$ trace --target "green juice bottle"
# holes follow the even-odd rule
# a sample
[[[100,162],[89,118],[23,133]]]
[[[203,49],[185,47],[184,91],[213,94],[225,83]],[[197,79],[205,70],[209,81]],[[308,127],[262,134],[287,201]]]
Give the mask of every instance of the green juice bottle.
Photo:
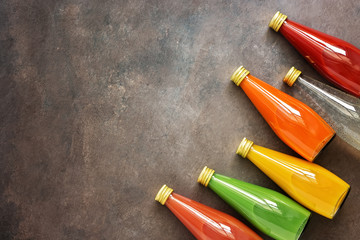
[[[288,240],[295,240],[299,238],[305,227],[311,214],[311,213],[300,205],[284,195],[272,190],[222,175],[216,174],[214,170],[204,167],[197,181],[206,187],[208,186],[218,195],[257,228],[269,236],[275,239]]]

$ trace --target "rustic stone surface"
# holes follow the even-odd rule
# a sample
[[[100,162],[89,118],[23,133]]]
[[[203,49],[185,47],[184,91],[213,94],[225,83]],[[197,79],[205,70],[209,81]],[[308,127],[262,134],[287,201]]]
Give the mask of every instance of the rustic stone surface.
[[[276,11],[280,10],[294,20],[343,39],[359,47],[360,7],[357,1],[315,1],[311,3],[304,1],[173,1],[114,1],[52,0],[40,1],[0,0],[0,111],[1,115],[0,176],[0,239],[192,239],[190,232],[165,208],[153,200],[162,184],[166,183],[178,193],[235,216],[246,223],[244,219],[212,192],[196,183],[199,172],[205,164],[220,173],[280,191],[276,185],[248,161],[235,155],[235,149],[244,136],[263,146],[291,154],[297,155],[278,139],[242,91],[229,81],[229,77],[238,66],[243,64],[257,77],[287,92],[291,91],[280,81],[292,64],[314,78],[321,78],[284,38],[266,26]],[[358,197],[360,193],[360,154],[337,137],[316,161],[351,184],[352,190],[343,207],[333,221],[314,214],[302,239],[357,239],[360,233],[360,205]]]

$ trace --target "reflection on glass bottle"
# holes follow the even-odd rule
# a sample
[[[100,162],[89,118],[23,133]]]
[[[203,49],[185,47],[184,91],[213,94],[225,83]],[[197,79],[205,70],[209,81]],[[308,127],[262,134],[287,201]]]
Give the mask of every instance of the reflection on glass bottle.
[[[286,15],[277,12],[274,16],[268,26],[272,28],[277,32],[280,32],[318,72],[337,87],[357,97],[360,97],[360,50],[353,45],[340,39],[334,37],[287,19]]]
[[[348,184],[331,172],[320,166],[289,155],[278,152],[270,149],[255,145],[248,139],[244,138],[240,144],[236,153],[240,155],[244,158],[247,158],[275,182],[294,199],[311,210],[331,219],[333,218],[344,201],[351,187]]]
[[[333,127],[339,137],[360,151],[360,99],[356,98],[318,81],[301,73],[300,71],[293,67],[292,67],[285,76],[284,81],[286,83],[290,86],[295,86],[294,96],[309,105]]]
[[[273,130],[281,140],[299,154],[309,161],[313,161],[320,152],[335,135],[335,131],[313,110],[308,106],[300,101],[277,89],[264,82],[250,74],[250,72],[241,66],[232,74],[231,79],[237,86],[241,87],[246,94]]]
[[[155,200],[168,207],[174,214],[190,231],[197,239],[202,240],[256,240],[260,240],[263,239],[252,230],[240,221],[229,215],[182,196],[173,192],[173,190],[165,185],[163,185],[156,196]]]
[[[303,231],[310,216],[310,212],[291,199],[275,191],[222,175],[216,174],[214,170],[204,167],[198,179],[198,182],[212,190],[256,227],[263,232],[274,239],[287,240],[297,240]]]

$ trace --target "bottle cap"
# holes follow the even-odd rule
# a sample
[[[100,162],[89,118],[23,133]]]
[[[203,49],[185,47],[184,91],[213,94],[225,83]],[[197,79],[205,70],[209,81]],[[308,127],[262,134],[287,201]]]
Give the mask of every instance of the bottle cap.
[[[197,182],[200,183],[206,187],[207,187],[208,183],[210,182],[211,178],[215,172],[214,170],[209,168],[206,166],[205,166],[199,176]]]
[[[173,189],[168,187],[165,185],[163,185],[157,194],[155,198],[155,200],[159,202],[163,205],[164,205],[170,195],[173,191]]]
[[[239,86],[243,79],[249,74],[251,73],[242,66],[241,66],[232,74],[231,79],[237,86]]]
[[[276,31],[277,33],[278,31],[282,25],[285,20],[286,20],[287,16],[283,14],[278,11],[273,17],[270,22],[269,25],[269,27]]]
[[[239,146],[236,152],[237,154],[243,156],[241,157],[246,158],[247,155],[251,148],[254,143],[250,140],[249,140],[244,137]]]
[[[283,80],[285,83],[291,87],[295,82],[299,76],[302,72],[299,70],[298,70],[294,67],[292,67],[287,73]]]

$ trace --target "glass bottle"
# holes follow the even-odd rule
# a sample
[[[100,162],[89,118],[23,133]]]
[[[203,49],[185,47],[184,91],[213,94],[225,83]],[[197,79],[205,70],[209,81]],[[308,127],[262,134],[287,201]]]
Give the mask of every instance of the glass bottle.
[[[280,32],[320,74],[337,87],[357,97],[360,97],[360,50],[354,46],[344,41],[287,19],[286,15],[277,12],[274,16],[268,26],[272,28],[277,32]]]
[[[286,83],[290,86],[294,86],[295,89],[294,96],[309,105],[333,127],[338,136],[358,150],[360,151],[360,99],[356,98],[305,75],[294,67],[292,67],[285,76],[284,81]]]
[[[240,221],[229,215],[182,196],[172,192],[174,190],[164,185],[163,185],[156,196],[155,200],[168,207],[174,214],[190,231],[197,239],[202,240],[232,240],[236,239],[241,240],[259,240],[263,239],[252,230]]]
[[[332,220],[335,215],[344,201],[350,190],[350,186],[344,181],[331,172],[316,164],[308,162],[298,158],[256,145],[251,141],[244,138],[240,144],[236,153],[240,155],[244,158],[248,158],[253,163],[269,177],[280,187],[294,199],[301,204],[311,210]]]
[[[335,135],[335,131],[314,111],[310,107],[296,99],[264,82],[249,74],[247,70],[241,66],[234,73],[230,78],[236,85],[241,87],[252,102],[280,139],[295,151],[309,161],[313,161],[320,152]]]
[[[211,189],[225,201],[241,214],[257,228],[272,238],[284,240],[291,240],[298,239],[303,231],[310,216],[310,212],[289,198],[275,191],[215,173],[215,171],[206,167],[204,167],[198,179],[198,182]]]

